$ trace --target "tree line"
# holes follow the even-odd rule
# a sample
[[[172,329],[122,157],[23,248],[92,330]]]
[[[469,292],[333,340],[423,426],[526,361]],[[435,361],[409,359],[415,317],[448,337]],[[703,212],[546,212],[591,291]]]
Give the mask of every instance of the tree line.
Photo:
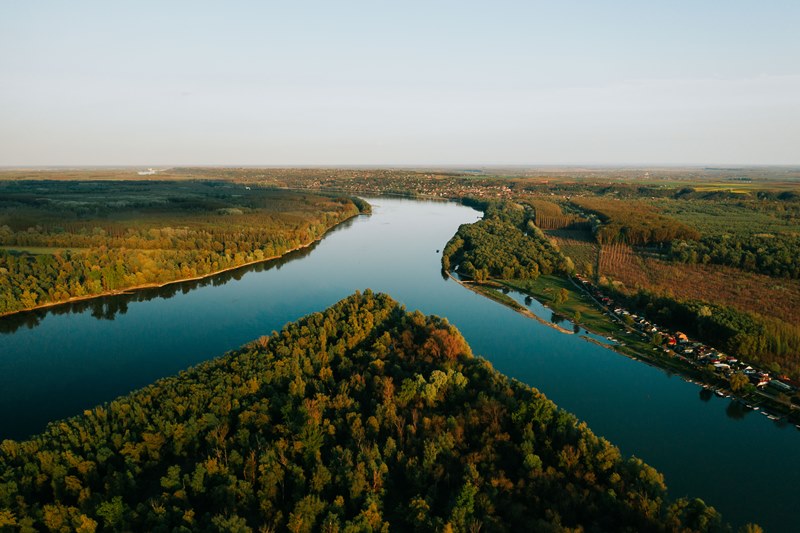
[[[18,311],[46,304],[149,284],[158,284],[201,276],[279,255],[317,239],[333,226],[369,208],[362,200],[357,206],[351,199],[272,191],[256,191],[246,204],[240,198],[234,203],[217,198],[173,197],[165,205],[139,204],[118,209],[116,214],[109,214],[105,203],[112,191],[103,189],[92,215],[82,215],[66,208],[53,212],[47,203],[34,208],[20,200],[20,194],[0,199],[9,207],[0,231],[0,266],[0,313]],[[26,221],[37,214],[40,224],[28,227]],[[60,205],[72,205],[65,201]]]
[[[718,264],[776,277],[800,279],[800,236],[777,234],[738,235],[723,234],[704,237],[697,241],[673,241],[667,251],[667,255],[671,260],[688,264]]]
[[[565,213],[560,204],[539,198],[533,197],[524,197],[519,200],[533,209],[535,217],[534,222],[536,226],[543,230],[553,230],[569,228],[578,230],[589,229],[589,221],[586,219],[573,213]]]
[[[535,212],[529,207],[512,202],[490,202],[485,205],[485,217],[476,223],[462,225],[443,249],[442,266],[446,270],[457,267],[459,273],[481,281],[491,277],[507,279],[536,279],[539,275],[557,272],[571,272],[574,268],[570,260],[564,256],[534,223]]]
[[[719,514],[698,499],[669,500],[662,475],[636,458],[622,458],[619,450],[533,389],[497,373],[487,361],[474,357],[460,333],[444,319],[408,312],[390,298],[367,290],[218,359],[212,360],[68,420],[52,423],[44,433],[24,442],[4,441],[0,446],[0,528],[89,532],[101,530],[193,531],[198,530],[381,531],[396,530],[488,531],[725,531]]]
[[[676,239],[693,240],[700,238],[700,233],[696,230],[677,220],[657,213],[651,206],[634,200],[622,200],[603,198],[575,198],[570,201],[579,208],[598,217],[594,226],[594,234],[599,244],[623,243],[633,246],[667,243]]]

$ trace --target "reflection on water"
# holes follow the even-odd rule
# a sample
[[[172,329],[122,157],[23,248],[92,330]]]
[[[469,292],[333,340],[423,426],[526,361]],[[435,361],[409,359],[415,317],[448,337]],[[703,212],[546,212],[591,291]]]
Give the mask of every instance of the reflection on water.
[[[502,292],[510,297],[517,302],[525,305],[534,314],[541,319],[547,321],[549,316],[549,322],[566,330],[572,330],[573,333],[594,341],[604,345],[612,346],[618,343],[617,341],[607,338],[584,329],[579,325],[565,316],[554,311],[544,304],[527,294],[525,294],[507,287],[503,287]]]
[[[713,396],[713,392],[709,389],[704,387],[705,388],[701,388],[699,394],[699,398],[704,402],[709,402]]]
[[[730,418],[734,420],[741,420],[752,411],[749,408],[738,400],[733,400],[728,402],[726,409],[726,415]]]
[[[48,316],[89,313],[93,317],[99,320],[114,320],[117,315],[123,315],[127,312],[129,303],[150,301],[156,299],[168,299],[180,294],[186,294],[198,288],[209,286],[220,287],[232,281],[239,281],[247,273],[258,273],[280,268],[284,265],[307,256],[318,246],[320,241],[316,241],[305,247],[288,253],[279,258],[244,266],[200,279],[173,283],[159,287],[144,288],[109,296],[98,297],[61,304],[50,307],[23,312],[0,318],[0,334],[10,334],[23,327],[34,329]],[[328,231],[328,235],[350,227],[355,219],[348,219]]]
[[[367,287],[389,294],[409,308],[443,316],[460,329],[476,354],[485,357],[501,372],[536,387],[561,406],[586,421],[593,431],[619,446],[624,455],[635,454],[664,473],[672,497],[702,497],[737,526],[749,521],[762,523],[768,531],[791,530],[796,514],[796,486],[800,485],[799,433],[792,428],[782,429],[763,416],[748,416],[720,401],[711,401],[711,391],[701,391],[699,403],[696,385],[669,378],[666,372],[621,356],[578,335],[564,334],[458,285],[441,272],[440,251],[461,224],[476,220],[475,210],[453,204],[377,199],[373,217],[358,217],[313,246],[276,261],[254,265],[201,280],[61,306],[0,321],[0,427],[0,438],[21,438],[42,430],[48,421],[72,415],[232,349]],[[553,310],[510,289],[508,294],[547,322]],[[574,332],[576,325],[563,318],[564,327]],[[586,333],[592,340],[609,342],[604,338]]]

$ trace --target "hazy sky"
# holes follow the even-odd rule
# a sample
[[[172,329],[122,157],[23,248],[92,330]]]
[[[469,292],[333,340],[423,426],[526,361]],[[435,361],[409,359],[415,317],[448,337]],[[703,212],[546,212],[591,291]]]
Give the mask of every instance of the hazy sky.
[[[168,165],[173,164],[266,165],[691,164],[800,164],[800,0],[587,1],[316,1],[272,2],[214,1],[45,1],[5,0],[0,3],[0,165]]]

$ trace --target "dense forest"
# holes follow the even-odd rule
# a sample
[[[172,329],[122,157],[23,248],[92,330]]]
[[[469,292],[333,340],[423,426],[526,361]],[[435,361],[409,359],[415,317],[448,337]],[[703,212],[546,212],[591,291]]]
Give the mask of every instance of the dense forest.
[[[722,234],[705,237],[698,241],[673,241],[668,250],[668,257],[672,260],[689,264],[720,264],[775,277],[784,277],[800,280],[800,235],[777,235],[767,234],[743,236],[739,235]]]
[[[491,277],[509,279],[536,279],[539,275],[557,272],[570,272],[574,269],[570,261],[560,252],[533,222],[535,214],[530,207],[511,202],[489,202],[484,205],[485,217],[476,223],[462,225],[443,250],[442,263],[444,270],[457,267],[459,273],[481,281]]]
[[[651,202],[663,213],[690,225],[700,231],[702,235],[698,240],[675,240],[665,252],[666,258],[677,262],[689,264],[717,264],[774,277],[800,279],[800,265],[797,260],[800,255],[800,200],[795,193],[774,194],[767,191],[758,191],[755,197],[709,200],[697,200],[688,195],[676,200],[659,200]]]
[[[355,294],[322,313],[315,313],[249,345],[68,420],[52,423],[44,433],[26,442],[4,441],[0,447],[0,529],[92,532],[97,530],[198,531],[385,531],[389,530],[496,531],[725,531],[718,513],[698,499],[669,501],[662,475],[636,458],[622,458],[620,451],[534,390],[499,374],[484,360],[474,357],[458,331],[443,319],[407,312],[385,294]]]
[[[39,305],[135,287],[197,277],[279,255],[317,239],[335,224],[370,208],[361,200],[252,188],[228,183],[206,182],[0,182],[0,314],[31,308]]]
[[[623,243],[631,245],[645,245],[667,243],[676,239],[689,240],[699,239],[700,235],[698,231],[675,219],[659,214],[649,205],[632,200],[622,200],[603,198],[587,198],[572,199],[573,204],[588,213],[597,217],[594,229],[596,239],[600,244]]]

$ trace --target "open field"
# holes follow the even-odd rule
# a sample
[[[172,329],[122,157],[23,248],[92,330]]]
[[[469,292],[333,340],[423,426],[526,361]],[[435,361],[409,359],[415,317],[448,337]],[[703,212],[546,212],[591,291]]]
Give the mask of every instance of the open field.
[[[587,276],[592,276],[596,270],[599,251],[600,247],[587,231],[577,230],[561,229],[544,231],[546,235],[555,241],[560,250],[567,256],[571,258],[578,272]]]
[[[696,265],[674,264],[638,253],[627,246],[603,246],[599,275],[622,283],[627,290],[643,288],[658,294],[670,295],[679,299],[696,299],[725,305],[739,310],[773,317],[794,324],[800,323],[800,280],[779,279],[719,265]]]
[[[521,179],[544,182],[614,183],[656,185],[666,188],[684,187],[689,185],[711,191],[728,190],[741,193],[762,189],[767,186],[776,190],[794,190],[800,180],[800,167],[784,166],[733,167],[725,168],[701,167],[611,167],[607,166],[593,167],[547,166],[543,167],[488,167],[483,170],[486,175],[501,175]]]
[[[124,180],[135,179],[143,181],[201,179],[243,181],[270,181],[291,186],[309,186],[354,184],[362,179],[379,180],[373,185],[385,188],[390,180],[394,189],[403,189],[407,192],[418,192],[418,187],[428,187],[418,178],[440,180],[442,185],[456,178],[462,185],[479,184],[486,186],[495,185],[498,179],[516,189],[551,185],[556,186],[573,183],[583,187],[598,185],[645,186],[660,189],[675,189],[691,187],[699,191],[728,191],[740,194],[747,194],[759,190],[796,191],[800,181],[800,167],[788,166],[768,166],[724,168],[698,167],[572,167],[550,166],[514,167],[492,166],[472,168],[453,166],[409,167],[328,167],[309,168],[289,167],[202,167],[154,166],[155,174],[139,175],[147,167],[84,167],[0,168],[0,180]]]
[[[565,277],[556,275],[544,275],[534,280],[502,280],[503,284],[518,291],[532,296],[549,307],[556,313],[561,315],[570,320],[574,320],[577,313],[579,317],[578,323],[597,334],[608,335],[616,334],[621,330],[607,318],[597,306],[593,304],[585,293],[577,288]],[[556,297],[560,290],[565,290],[568,296],[564,302],[557,302]]]

